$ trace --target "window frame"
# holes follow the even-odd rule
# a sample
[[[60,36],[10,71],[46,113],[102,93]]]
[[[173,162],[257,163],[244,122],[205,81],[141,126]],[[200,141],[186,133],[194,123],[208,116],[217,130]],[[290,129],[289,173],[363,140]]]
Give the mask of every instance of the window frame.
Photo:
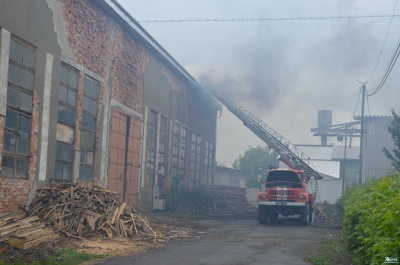
[[[65,63],[62,62],[60,70],[59,93],[58,98],[58,106],[57,121],[70,127],[75,128],[76,122],[77,110],[76,108],[78,96],[79,72],[78,70]],[[71,79],[70,78],[70,73],[74,73],[76,78],[75,87],[70,84]],[[65,119],[63,120],[60,119],[60,108],[64,108],[66,112],[65,113]],[[67,80],[63,80],[63,69],[66,69],[68,74]],[[60,98],[64,88],[66,91],[66,99],[64,100]],[[70,97],[70,93],[74,93],[74,97]],[[73,99],[73,104],[69,101]],[[68,120],[71,116],[72,121]],[[74,115],[70,116],[69,115],[73,113]]]
[[[156,170],[155,165],[156,161],[157,135],[158,113],[152,110],[150,110],[150,114],[148,118],[147,137],[147,141],[146,145],[147,145],[146,165],[147,185],[151,187],[155,185],[155,178]]]
[[[16,178],[29,178],[30,157],[31,157],[30,151],[32,118],[33,110],[33,94],[36,72],[36,47],[14,36],[11,36],[10,45],[10,52],[8,69],[7,86],[6,111],[3,144],[2,167],[2,176]],[[18,81],[12,79],[12,67],[18,68]],[[27,87],[22,73],[29,73],[30,76],[29,81],[30,85]],[[15,47],[20,47],[20,59],[14,57],[13,54]],[[30,64],[25,63],[24,57],[30,57],[23,51],[31,51]],[[17,102],[14,102],[16,93],[18,96]],[[26,119],[27,124],[21,126]],[[16,126],[9,126],[12,121],[11,125],[15,123]],[[24,146],[24,153],[20,150]],[[9,94],[14,92],[14,97]],[[14,117],[10,120],[12,114]],[[25,96],[25,100],[21,99]],[[29,102],[25,102],[27,98]]]
[[[96,146],[98,111],[98,96],[100,92],[100,82],[86,75],[85,74],[83,84],[82,107],[82,113],[81,134],[80,155],[79,164],[80,162],[79,171],[79,181],[86,182],[90,181],[94,179],[95,159],[97,144]],[[86,140],[88,140],[87,136],[91,136],[93,143],[91,147],[83,144],[84,138],[86,134]],[[84,126],[84,122],[83,120],[85,116],[87,116],[92,119],[92,125],[88,127]],[[89,102],[89,109],[86,109],[84,105],[85,98],[88,98]],[[92,90],[94,85],[98,91],[94,94],[92,94]],[[88,92],[86,84],[91,84]],[[94,110],[93,112],[91,104],[94,104]]]

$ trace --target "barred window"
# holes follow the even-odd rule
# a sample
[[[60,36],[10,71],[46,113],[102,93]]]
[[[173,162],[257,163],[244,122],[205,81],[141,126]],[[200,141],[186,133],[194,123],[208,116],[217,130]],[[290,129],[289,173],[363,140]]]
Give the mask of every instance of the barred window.
[[[56,152],[55,173],[55,179],[58,180],[71,181],[72,179],[72,173],[73,151],[73,145],[60,142],[56,142]]]

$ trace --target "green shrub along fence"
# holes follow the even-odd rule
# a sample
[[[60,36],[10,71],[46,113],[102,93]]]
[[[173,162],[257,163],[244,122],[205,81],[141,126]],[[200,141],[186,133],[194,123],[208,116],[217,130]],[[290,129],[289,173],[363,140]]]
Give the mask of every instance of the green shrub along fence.
[[[345,238],[347,242],[347,246],[352,254],[354,264],[383,264],[388,261],[400,261],[400,173],[396,172],[389,174],[383,178],[374,179],[363,184],[363,185],[353,187],[347,190],[344,195],[338,202],[339,210],[342,205],[344,211],[344,218]]]

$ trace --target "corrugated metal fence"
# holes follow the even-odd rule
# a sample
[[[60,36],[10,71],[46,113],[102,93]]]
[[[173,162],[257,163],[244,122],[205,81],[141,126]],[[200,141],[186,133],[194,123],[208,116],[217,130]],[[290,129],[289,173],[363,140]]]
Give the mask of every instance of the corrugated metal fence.
[[[342,194],[342,180],[336,179],[331,179],[327,180],[321,179],[323,180],[318,180],[319,196],[317,203],[323,203],[334,204],[339,199]]]

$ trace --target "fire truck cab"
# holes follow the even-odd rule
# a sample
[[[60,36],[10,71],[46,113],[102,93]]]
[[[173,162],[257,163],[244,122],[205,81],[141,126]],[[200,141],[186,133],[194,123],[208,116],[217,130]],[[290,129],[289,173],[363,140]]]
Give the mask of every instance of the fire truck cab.
[[[305,225],[311,222],[312,218],[312,213],[314,206],[314,199],[312,194],[308,193],[306,188],[309,178],[305,175],[303,170],[287,169],[273,169],[269,171],[265,185],[265,190],[258,192],[257,198],[258,206],[258,219],[260,224],[273,223],[277,222],[279,214],[284,216],[299,215],[300,222]]]

